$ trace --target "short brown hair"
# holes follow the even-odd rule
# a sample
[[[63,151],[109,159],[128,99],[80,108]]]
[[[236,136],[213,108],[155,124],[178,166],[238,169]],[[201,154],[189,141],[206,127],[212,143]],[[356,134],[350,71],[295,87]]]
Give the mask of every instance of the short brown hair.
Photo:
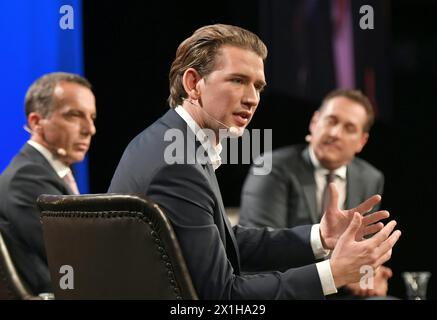
[[[194,68],[203,78],[214,70],[217,55],[222,46],[227,45],[235,46],[253,51],[264,60],[267,56],[267,48],[260,38],[252,32],[236,26],[221,24],[215,24],[202,27],[198,29],[188,38],[181,43],[177,49],[175,59],[172,64],[169,75],[170,89],[170,95],[168,99],[169,105],[172,107],[182,104],[182,100],[188,96],[184,89],[182,82],[182,77],[185,71],[189,68]]]
[[[25,113],[27,118],[31,112],[38,112],[46,119],[54,109],[56,102],[53,97],[54,89],[59,83],[64,81],[67,82],[76,83],[90,89],[92,88],[90,82],[86,79],[76,74],[61,72],[55,72],[44,75],[36,80],[29,88],[25,97]]]
[[[328,101],[336,97],[344,97],[349,99],[355,102],[360,104],[365,110],[367,114],[367,120],[363,128],[364,132],[369,132],[374,122],[374,116],[375,118],[374,111],[372,105],[370,101],[360,90],[346,89],[338,89],[333,91],[332,91],[324,98],[319,109],[320,112],[328,102]]]

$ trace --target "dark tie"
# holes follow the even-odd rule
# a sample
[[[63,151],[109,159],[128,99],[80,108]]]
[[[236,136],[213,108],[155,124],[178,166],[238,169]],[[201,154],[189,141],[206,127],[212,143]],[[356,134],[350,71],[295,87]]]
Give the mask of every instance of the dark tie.
[[[70,170],[70,172],[65,175],[63,179],[65,182],[70,188],[73,193],[73,194],[77,195],[80,194],[75,180],[73,175]]]
[[[328,205],[329,191],[329,183],[333,182],[335,177],[335,173],[331,171],[328,173],[327,173],[325,177],[326,181],[325,187],[324,187],[321,200],[321,206],[320,219],[326,210]]]

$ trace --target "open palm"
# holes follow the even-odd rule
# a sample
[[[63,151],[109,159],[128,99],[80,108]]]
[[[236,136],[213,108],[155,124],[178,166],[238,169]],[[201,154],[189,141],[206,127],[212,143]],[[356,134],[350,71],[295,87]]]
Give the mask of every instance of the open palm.
[[[334,183],[329,183],[329,197],[327,209],[323,215],[320,224],[320,230],[322,242],[325,249],[334,249],[338,239],[348,227],[355,211],[362,215],[369,211],[377,204],[381,201],[381,196],[375,195],[366,200],[356,207],[348,210],[340,210],[338,206],[338,192]],[[357,233],[356,241],[362,240],[364,236],[377,232],[383,228],[384,224],[378,221],[389,217],[389,211],[381,210],[367,215],[363,217],[362,225]]]

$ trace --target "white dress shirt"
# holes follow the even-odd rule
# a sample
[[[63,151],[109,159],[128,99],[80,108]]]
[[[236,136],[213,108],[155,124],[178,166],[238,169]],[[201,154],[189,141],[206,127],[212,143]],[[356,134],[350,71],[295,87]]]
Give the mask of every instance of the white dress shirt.
[[[60,178],[63,179],[71,170],[70,168],[54,156],[50,150],[38,143],[32,140],[28,140],[27,143],[37,150],[37,151],[41,153],[55,171]]]
[[[222,150],[222,146],[220,142],[216,145],[216,140],[214,136],[208,135],[202,130],[191,116],[183,107],[179,105],[175,109],[175,110],[187,124],[201,144],[206,151],[210,162],[215,171],[221,164],[221,159],[220,154]]]

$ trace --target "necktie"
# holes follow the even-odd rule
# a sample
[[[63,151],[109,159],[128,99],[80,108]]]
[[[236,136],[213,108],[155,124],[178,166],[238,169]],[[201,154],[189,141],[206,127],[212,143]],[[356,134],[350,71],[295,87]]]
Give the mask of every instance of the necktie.
[[[334,181],[335,175],[331,170],[327,175],[326,173],[326,181],[325,186],[323,190],[321,201],[321,208],[320,217],[323,215],[326,210],[328,204],[329,184],[330,183]]]
[[[65,182],[70,188],[73,193],[77,195],[80,194],[75,180],[73,175],[71,171],[65,175],[63,179]]]

